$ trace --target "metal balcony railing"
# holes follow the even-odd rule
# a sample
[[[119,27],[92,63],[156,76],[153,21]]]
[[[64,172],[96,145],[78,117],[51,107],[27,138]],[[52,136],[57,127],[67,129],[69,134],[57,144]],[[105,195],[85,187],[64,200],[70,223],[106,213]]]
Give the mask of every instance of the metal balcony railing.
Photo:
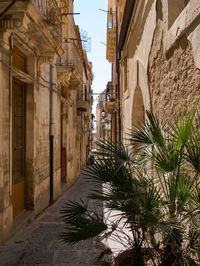
[[[115,93],[113,85],[111,82],[108,82],[106,89],[106,102],[111,102],[115,101]]]
[[[91,102],[91,95],[89,93],[85,94],[80,92],[79,93],[77,100],[83,102],[89,102],[87,103]]]
[[[80,57],[74,44],[73,43],[72,51],[71,55],[70,53],[66,62],[66,64],[69,68],[70,67],[74,68],[80,75],[82,78],[83,70],[83,62]]]
[[[46,23],[54,36],[60,43],[61,41],[61,36],[62,28],[61,30],[62,24],[62,17],[60,8],[58,5],[58,1],[54,0],[32,0],[33,3],[40,13],[43,19]]]
[[[116,28],[116,13],[114,11],[110,11],[108,12],[107,21],[107,27],[108,29],[112,29]]]

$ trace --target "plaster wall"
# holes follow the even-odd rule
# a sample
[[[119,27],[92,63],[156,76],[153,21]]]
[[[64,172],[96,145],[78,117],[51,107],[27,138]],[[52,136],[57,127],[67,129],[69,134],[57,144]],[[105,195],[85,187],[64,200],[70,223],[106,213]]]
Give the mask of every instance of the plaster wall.
[[[132,127],[133,116],[132,111],[134,109],[133,104],[133,100],[135,91],[138,85],[140,88],[142,93],[144,104],[144,109],[150,109],[150,97],[147,76],[148,59],[150,51],[156,25],[156,1],[145,1],[141,4],[138,4],[138,9],[132,19],[131,24],[129,28],[128,36],[122,52],[122,58],[120,66],[121,79],[122,109],[122,119],[123,123],[122,125],[123,139],[127,138],[127,134]],[[125,89],[124,80],[127,74],[127,89]],[[124,62],[127,58],[127,72],[124,68]]]

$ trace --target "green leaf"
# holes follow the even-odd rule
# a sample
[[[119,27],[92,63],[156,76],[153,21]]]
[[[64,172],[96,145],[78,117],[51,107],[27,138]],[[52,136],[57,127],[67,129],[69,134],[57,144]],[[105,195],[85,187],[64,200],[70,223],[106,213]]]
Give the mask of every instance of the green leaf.
[[[196,113],[197,115],[197,110],[199,102],[199,99],[197,102],[192,105],[192,107],[187,107],[186,112],[182,111],[179,116],[179,119],[174,118],[174,124],[170,123],[171,127],[173,130],[173,132],[171,133],[174,139],[177,144],[177,149],[181,149],[190,139],[192,137],[193,133],[195,119]]]
[[[165,144],[164,136],[163,134],[165,130],[165,126],[163,122],[162,121],[160,122],[158,118],[151,112],[147,111],[146,113],[147,115],[147,120],[143,123],[145,124],[139,124],[133,128],[130,135],[130,139],[129,139],[135,149],[138,150],[157,145],[164,148]]]
[[[197,135],[192,137],[189,143],[187,143],[186,147],[187,151],[186,156],[185,155],[187,161],[190,163],[198,174],[200,173],[200,136]]]
[[[65,243],[74,244],[82,240],[93,238],[99,235],[105,231],[106,229],[107,231],[107,226],[104,221],[103,214],[102,212],[100,216],[97,212],[98,211],[88,209],[88,205],[86,203],[82,202],[79,203],[75,202],[70,202],[66,204],[65,205],[61,211],[62,216],[65,224],[65,232],[61,233],[60,237]]]

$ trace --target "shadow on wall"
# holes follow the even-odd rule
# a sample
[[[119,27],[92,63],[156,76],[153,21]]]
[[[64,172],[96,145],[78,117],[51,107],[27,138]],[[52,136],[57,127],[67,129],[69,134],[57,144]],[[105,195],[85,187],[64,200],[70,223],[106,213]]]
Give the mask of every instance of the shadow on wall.
[[[134,93],[133,101],[132,118],[132,126],[136,126],[138,123],[142,123],[144,120],[144,105],[142,93],[141,88],[138,86],[137,86]]]
[[[130,42],[133,45],[129,46],[128,55],[126,55],[130,58],[134,57],[135,51],[137,47],[140,43],[144,28],[144,26],[146,22],[147,17],[151,9],[152,5],[154,1],[155,0],[149,0],[145,8],[145,1],[140,1],[142,2],[140,8],[140,10],[144,10],[144,12],[139,12],[134,28],[134,31],[135,33],[131,35]],[[134,37],[137,36],[137,38]]]

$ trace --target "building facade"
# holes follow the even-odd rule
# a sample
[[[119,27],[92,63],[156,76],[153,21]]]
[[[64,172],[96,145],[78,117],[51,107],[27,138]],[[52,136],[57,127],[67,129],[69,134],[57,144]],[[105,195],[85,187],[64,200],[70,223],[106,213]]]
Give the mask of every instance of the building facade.
[[[12,1],[3,0],[0,4],[0,79],[1,83],[0,92],[0,244],[13,234],[13,227],[19,214],[23,217],[26,210],[32,210],[34,215],[37,215],[53,201],[59,197],[63,191],[69,187],[76,179],[80,173],[81,167],[86,163],[90,148],[91,132],[90,123],[92,102],[91,98],[92,66],[88,61],[86,53],[82,48],[81,39],[78,27],[74,24],[73,11],[73,0],[32,0],[24,1],[20,0]]]
[[[169,119],[176,115],[190,102],[199,97],[200,93],[200,45],[200,36],[199,32],[200,26],[200,2],[197,0],[146,0],[142,1],[132,0],[121,0],[113,1],[109,0],[108,21],[112,20],[109,17],[115,20],[114,24],[108,23],[107,37],[107,58],[112,64],[112,83],[115,87],[119,87],[118,94],[115,93],[115,103],[120,109],[120,120],[117,127],[121,127],[121,140],[125,138],[125,134],[135,125],[145,119],[145,110],[150,110],[157,114],[161,119],[166,117]],[[113,35],[109,32],[113,30]],[[118,130],[115,129],[118,135]]]
[[[111,139],[111,115],[106,111],[107,97],[108,97],[107,90],[104,90],[98,97],[98,103],[96,109],[96,118],[97,122],[96,129],[96,140],[99,141],[99,140],[104,141],[109,141],[107,140]]]

